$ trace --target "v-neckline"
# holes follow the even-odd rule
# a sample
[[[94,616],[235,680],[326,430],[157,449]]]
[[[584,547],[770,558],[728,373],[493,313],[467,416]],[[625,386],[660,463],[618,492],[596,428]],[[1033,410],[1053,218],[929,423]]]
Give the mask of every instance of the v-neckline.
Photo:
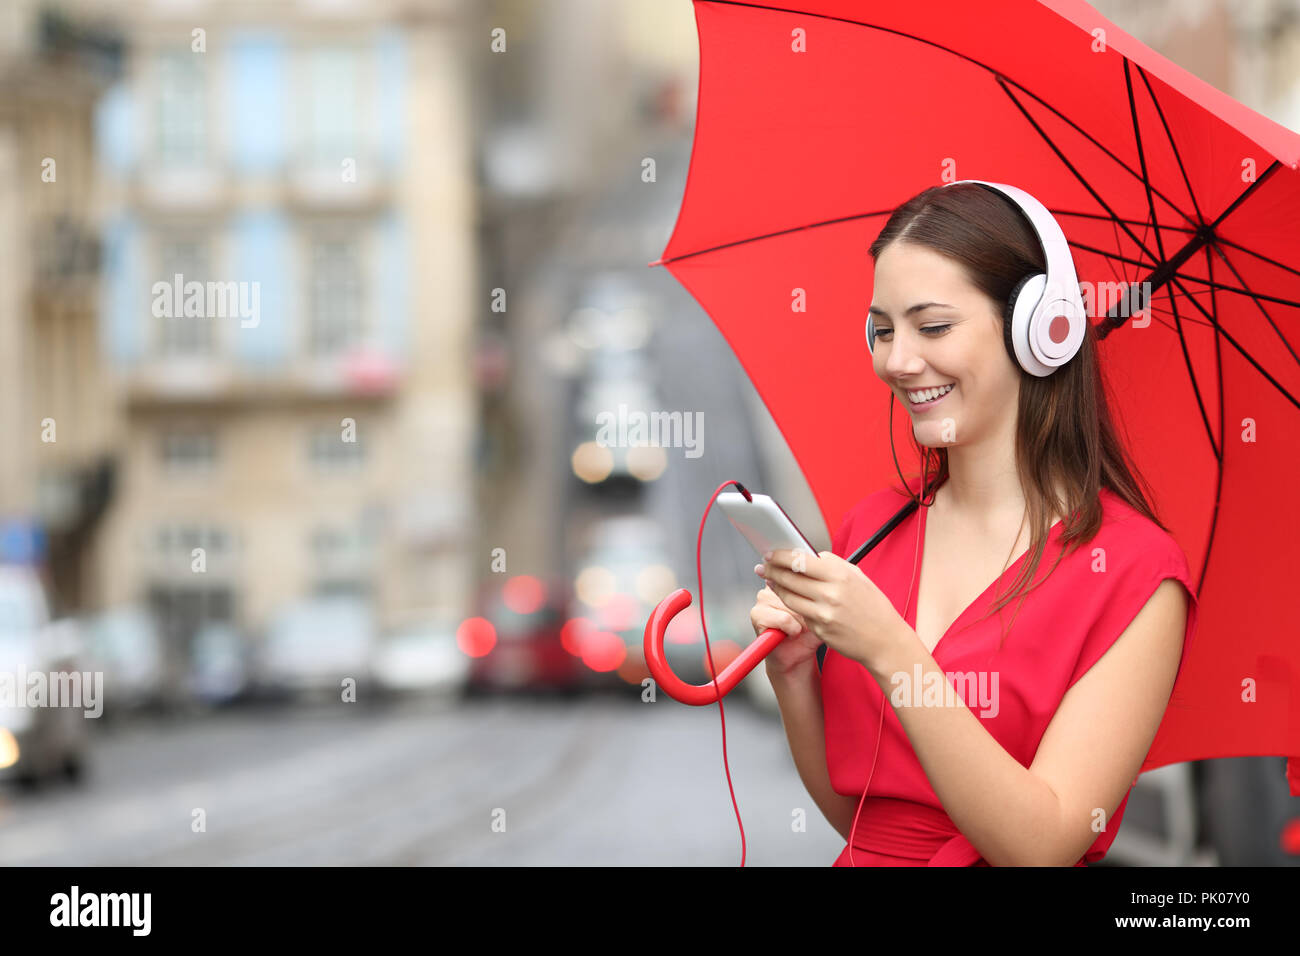
[[[915,632],[917,616],[919,612],[919,589],[926,548],[926,530],[929,506],[918,506],[920,527],[917,557],[908,602],[908,614],[904,619]],[[1021,555],[983,590],[978,596],[959,613],[929,652],[933,658],[939,649],[973,608],[983,604],[986,598],[1008,575],[1017,570],[1023,561],[1028,558],[1031,549],[1027,548]],[[1059,517],[1049,528],[1044,550],[1044,557],[1061,524]]]

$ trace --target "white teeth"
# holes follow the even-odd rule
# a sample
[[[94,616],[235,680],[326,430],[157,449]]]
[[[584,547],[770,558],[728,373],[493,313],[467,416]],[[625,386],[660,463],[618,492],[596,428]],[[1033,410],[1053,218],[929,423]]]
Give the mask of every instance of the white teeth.
[[[909,399],[913,403],[920,403],[933,400],[951,390],[954,386],[952,383],[941,388],[928,389],[919,391],[912,391],[906,393]]]

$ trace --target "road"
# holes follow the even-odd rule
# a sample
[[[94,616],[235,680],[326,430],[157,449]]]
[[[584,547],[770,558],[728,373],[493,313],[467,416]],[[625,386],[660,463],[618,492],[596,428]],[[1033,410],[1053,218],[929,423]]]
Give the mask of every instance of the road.
[[[0,865],[114,865],[739,865],[742,848],[723,768],[718,710],[689,708],[661,696],[657,702],[598,696],[576,702],[497,698],[369,711],[344,703],[294,708],[252,708],[201,718],[144,719],[95,731],[92,769],[80,787],[57,783],[30,794],[9,783],[0,788]],[[747,865],[829,865],[843,845],[802,789],[779,722],[739,700],[726,709],[728,754],[748,845]],[[794,809],[806,810],[806,833],[792,830]],[[199,809],[205,828],[195,832]]]

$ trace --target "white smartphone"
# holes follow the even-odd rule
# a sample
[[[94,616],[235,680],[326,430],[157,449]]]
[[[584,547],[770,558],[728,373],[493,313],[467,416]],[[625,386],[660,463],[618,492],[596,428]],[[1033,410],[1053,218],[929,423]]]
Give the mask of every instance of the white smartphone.
[[[816,550],[789,517],[771,497],[751,492],[752,501],[737,492],[724,492],[717,497],[716,501],[731,522],[751,544],[760,556],[768,550],[787,549],[806,552],[810,557],[818,555]]]

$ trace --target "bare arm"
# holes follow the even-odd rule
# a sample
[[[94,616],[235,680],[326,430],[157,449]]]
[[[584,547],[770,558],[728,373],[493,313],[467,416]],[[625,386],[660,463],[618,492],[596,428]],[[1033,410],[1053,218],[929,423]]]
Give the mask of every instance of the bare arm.
[[[1097,837],[1092,822],[1109,820],[1136,777],[1161,722],[1175,679],[1186,624],[1187,602],[1181,583],[1165,580],[1103,657],[1066,693],[1041,740],[1032,765],[1027,769],[1011,756],[964,703],[957,706],[895,706],[895,710],[927,776],[949,817],[982,857],[993,866],[1074,865]],[[945,683],[948,679],[911,628],[900,622],[899,638],[888,658],[868,666],[888,699],[894,688],[890,675],[911,674],[919,667],[926,686],[934,673]]]
[[[825,753],[824,715],[819,675],[814,662],[785,672],[768,667],[768,676],[775,691],[793,759],[806,789],[830,824],[847,842],[859,799],[837,793],[832,789]]]

